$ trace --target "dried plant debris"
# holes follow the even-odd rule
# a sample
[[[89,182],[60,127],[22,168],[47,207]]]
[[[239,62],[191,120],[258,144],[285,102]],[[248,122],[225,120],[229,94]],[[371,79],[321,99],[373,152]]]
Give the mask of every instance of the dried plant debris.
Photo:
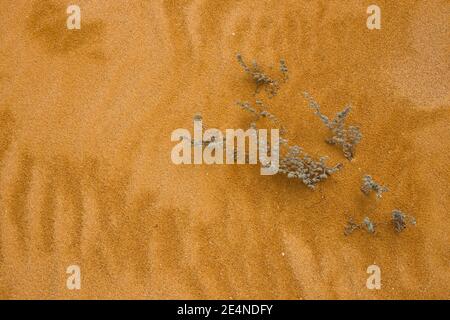
[[[377,225],[384,225],[388,223],[386,222],[376,223],[371,220],[367,217],[365,217],[362,223],[358,224],[354,222],[353,218],[349,218],[346,225],[344,229],[344,234],[347,236],[351,234],[356,230],[361,229],[365,229],[368,233],[375,234]],[[397,209],[392,211],[392,215],[391,222],[393,226],[395,231],[398,233],[402,232],[406,228],[408,224],[416,225],[416,221],[414,217],[409,216]]]
[[[272,122],[280,131],[280,136],[284,136],[287,132],[286,128],[282,124],[277,117],[268,111],[268,106],[264,104],[261,100],[256,100],[255,105],[257,106],[253,107],[249,102],[244,102],[238,101],[237,104],[239,106],[244,110],[252,114],[254,118],[249,127],[256,129],[256,122],[261,119],[265,118]]]
[[[288,70],[285,60],[281,59],[283,60],[280,60],[280,72],[281,72],[283,76],[283,80],[286,81],[289,79]]]
[[[326,139],[326,142],[333,145],[339,145],[341,146],[345,156],[348,160],[352,160],[354,156],[355,152],[356,145],[361,141],[362,137],[360,130],[357,126],[345,126],[345,120],[351,110],[351,106],[346,106],[343,111],[339,112],[333,120],[331,120],[325,115],[321,113],[319,104],[315,101],[309,93],[305,92],[304,95],[308,102],[310,107],[312,108],[328,129],[330,129],[333,134],[331,138]]]
[[[375,234],[377,224],[372,221],[369,217],[365,217],[362,223],[359,224],[355,223],[352,217],[350,217],[344,229],[344,234],[347,236],[351,234],[356,230],[361,229],[365,230],[369,233],[371,234]]]
[[[363,223],[366,229],[369,233],[374,234],[375,232],[375,230],[376,224],[369,219],[371,218],[365,217],[363,221]]]
[[[334,166],[330,167],[326,164],[326,157],[322,157],[317,160],[314,159],[306,153],[298,146],[294,145],[295,146],[288,146],[288,152],[280,158],[279,169],[279,173],[284,174],[291,179],[299,179],[309,188],[314,189],[317,183],[327,179],[330,176],[338,171],[342,168],[342,164],[338,164]]]
[[[276,95],[280,87],[280,81],[273,78],[267,75],[257,63],[253,59],[252,65],[248,66],[244,61],[241,54],[237,54],[237,59],[239,64],[241,65],[245,72],[251,76],[256,85],[255,90],[255,94],[259,93],[260,87],[264,86],[267,93],[272,97]],[[282,80],[285,82],[288,78],[288,69],[284,60],[280,60],[280,71],[282,74]]]
[[[238,102],[237,104],[244,110],[252,114],[254,118],[250,125],[251,128],[257,129],[257,122],[263,118],[266,118],[279,128],[280,132],[280,146],[281,144],[279,167],[278,173],[286,175],[289,179],[298,179],[310,189],[315,189],[316,185],[338,171],[343,167],[341,163],[331,167],[326,164],[327,157],[322,157],[317,160],[312,157],[308,154],[304,152],[302,148],[297,145],[289,145],[289,140],[284,137],[287,131],[276,116],[269,112],[267,106],[258,99],[255,104],[259,107],[253,107],[249,102]]]
[[[401,211],[397,209],[396,209],[392,211],[392,217],[391,221],[394,227],[394,230],[398,233],[402,232],[406,228],[408,223],[414,225],[416,225],[416,221],[414,217],[408,216],[404,213]]]
[[[206,141],[203,137],[201,141],[195,140],[195,139],[191,137],[183,136],[182,139],[188,140],[193,147],[198,146],[207,147],[211,145],[212,146],[225,146],[226,144],[226,137],[222,137],[222,139],[221,140],[217,140],[216,141],[217,137],[213,135],[210,139],[206,139]],[[194,121],[201,121],[203,122],[203,118],[201,114],[200,113],[196,113],[193,118]],[[205,130],[211,129],[208,126],[203,123],[202,122],[202,129]]]
[[[381,198],[383,193],[389,191],[387,187],[381,185],[374,181],[372,177],[369,175],[365,175],[362,180],[362,183],[361,190],[364,194],[369,195],[371,191],[375,191],[378,199]]]
[[[351,234],[356,230],[360,228],[362,226],[359,224],[355,223],[352,217],[351,216],[347,222],[347,224],[344,229],[344,234],[347,236]]]

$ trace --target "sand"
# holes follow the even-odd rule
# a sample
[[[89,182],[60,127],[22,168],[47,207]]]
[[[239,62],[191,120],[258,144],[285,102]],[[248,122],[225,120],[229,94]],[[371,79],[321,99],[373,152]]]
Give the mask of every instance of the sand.
[[[0,299],[39,298],[254,299],[450,299],[450,238],[449,209],[450,171],[449,24],[450,6],[448,1],[375,1],[382,8],[382,29],[370,31],[366,26],[366,8],[374,1],[118,1],[77,1],[82,11],[81,31],[65,30],[66,7],[74,1],[0,1],[0,214]],[[332,163],[342,162],[346,167],[314,191],[282,176],[260,176],[258,167],[225,165],[177,166],[170,161],[170,133],[177,128],[192,128],[192,116],[199,111],[211,128],[241,128],[249,117],[233,105],[236,100],[252,100],[254,87],[234,58],[238,51],[275,74],[279,58],[286,59],[291,78],[273,99],[260,95],[290,131],[290,138],[313,155],[328,155]],[[309,91],[321,104],[323,113],[333,115],[349,102],[354,106],[349,120],[361,127],[364,137],[352,162],[347,161],[340,150],[323,142],[328,133],[302,97],[302,91]],[[342,231],[349,215],[360,221],[367,215],[376,221],[388,221],[393,208],[398,208],[417,218],[417,225],[398,235],[387,225],[382,225],[375,236],[359,231],[346,238]],[[362,175],[370,174],[391,188],[381,201],[366,199],[359,190]],[[66,289],[66,267],[76,264],[82,269],[81,291]],[[367,266],[374,264],[381,268],[382,290],[367,290]]]

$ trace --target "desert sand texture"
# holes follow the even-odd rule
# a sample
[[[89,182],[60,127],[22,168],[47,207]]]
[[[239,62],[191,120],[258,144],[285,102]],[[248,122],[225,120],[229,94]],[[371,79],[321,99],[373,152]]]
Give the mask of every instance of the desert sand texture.
[[[67,6],[74,1],[40,0],[0,1],[0,299],[92,299],[97,298],[184,299],[450,299],[450,123],[449,75],[450,4],[447,0],[413,1],[375,1],[382,11],[381,31],[366,28],[367,9],[374,1],[177,0],[76,1],[82,11],[81,30],[66,30]],[[289,80],[272,99],[262,91],[258,97],[265,102],[289,130],[289,138],[314,156],[329,155],[329,163],[343,162],[344,168],[312,191],[298,181],[281,176],[261,176],[258,167],[250,165],[174,165],[169,155],[175,143],[170,140],[172,130],[192,127],[192,116],[199,111],[210,128],[242,128],[250,117],[234,105],[237,100],[254,101],[254,85],[236,61],[238,51],[249,61],[254,58],[270,74],[277,74],[278,61],[284,58],[289,69]],[[325,114],[334,115],[350,102],[353,107],[348,122],[359,126],[364,136],[352,162],[345,159],[340,149],[323,142],[329,133],[307,104],[301,92],[308,91],[316,98]],[[375,221],[389,221],[391,210],[397,208],[417,218],[417,225],[397,235],[389,224],[380,225],[375,235],[360,231],[344,237],[343,230],[350,215],[360,222],[366,215]],[[363,174],[369,174],[390,188],[380,201],[367,198],[359,191]],[[382,290],[369,290],[366,286],[368,265],[381,267]],[[68,265],[81,266],[81,290],[68,290],[66,284]]]

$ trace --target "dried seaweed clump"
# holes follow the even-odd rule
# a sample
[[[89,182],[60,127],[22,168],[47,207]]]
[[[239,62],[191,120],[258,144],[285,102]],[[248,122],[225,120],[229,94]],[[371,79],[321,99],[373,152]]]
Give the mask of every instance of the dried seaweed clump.
[[[245,72],[251,76],[256,85],[255,94],[258,93],[261,86],[264,86],[267,93],[272,97],[276,95],[280,87],[280,83],[279,80],[274,79],[269,76],[263,72],[262,68],[257,64],[255,60],[253,60],[252,65],[248,66],[244,61],[241,54],[237,54],[237,59],[239,64],[241,65]],[[288,77],[288,69],[284,60],[280,60],[280,71],[283,77],[283,81],[287,81]]]
[[[280,151],[280,157],[278,173],[286,175],[289,179],[299,179],[309,188],[314,189],[317,183],[327,179],[330,176],[338,171],[342,168],[342,164],[338,164],[329,168],[326,163],[326,157],[322,157],[317,160],[308,155],[302,148],[297,145],[289,145],[288,139],[284,137],[287,131],[276,116],[269,112],[266,105],[259,100],[255,102],[258,107],[253,107],[249,102],[238,102],[237,104],[244,110],[252,114],[254,117],[253,121],[250,123],[250,127],[258,130],[256,125],[257,121],[263,118],[266,118],[278,127],[280,131],[280,145],[282,148]]]
[[[399,233],[406,229],[408,222],[413,225],[415,225],[416,221],[414,217],[407,216],[406,214],[401,211],[397,209],[396,209],[392,211],[392,217],[391,221],[393,225],[396,232]]]
[[[382,197],[382,193],[385,192],[389,191],[387,187],[381,185],[374,181],[372,177],[369,175],[365,175],[362,180],[363,180],[362,183],[361,190],[364,194],[369,195],[371,191],[375,191],[378,199]]]
[[[351,106],[346,106],[343,111],[339,112],[336,117],[332,121],[325,115],[320,112],[320,107],[318,103],[306,92],[303,94],[308,101],[310,107],[315,110],[315,114],[318,115],[326,127],[330,129],[333,135],[331,138],[326,139],[326,142],[333,145],[339,145],[341,146],[345,156],[348,160],[352,160],[354,156],[356,146],[360,141],[362,139],[362,135],[359,128],[356,126],[345,126],[345,120],[351,110]]]
[[[362,223],[358,224],[354,222],[353,218],[349,218],[347,224],[344,229],[344,234],[347,236],[351,234],[356,230],[361,229],[366,230],[368,233],[373,234],[375,233],[377,224],[372,221],[369,217],[365,217]]]

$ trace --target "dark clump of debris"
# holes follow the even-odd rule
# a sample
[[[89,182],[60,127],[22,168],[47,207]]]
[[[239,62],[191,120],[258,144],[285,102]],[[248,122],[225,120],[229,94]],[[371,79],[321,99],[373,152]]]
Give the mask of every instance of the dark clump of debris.
[[[407,226],[408,222],[413,225],[416,225],[416,221],[414,217],[407,216],[406,214],[401,211],[397,209],[396,209],[392,211],[392,217],[391,221],[394,227],[394,230],[398,233],[402,232]]]
[[[340,145],[343,151],[344,155],[348,160],[352,160],[354,156],[355,152],[356,145],[361,141],[362,137],[360,130],[357,126],[345,126],[345,120],[351,110],[351,106],[346,106],[343,111],[339,112],[333,120],[331,120],[325,115],[321,113],[319,104],[312,98],[313,97],[306,92],[303,94],[308,101],[309,105],[315,112],[328,129],[332,132],[332,137],[326,139],[326,142],[332,145]]]
[[[371,191],[375,191],[376,193],[377,198],[381,198],[383,192],[387,192],[388,188],[379,184],[373,180],[373,178],[369,175],[365,175],[363,178],[362,187],[361,185],[361,190],[364,194],[369,195]]]
[[[267,93],[272,97],[276,95],[280,87],[280,81],[268,76],[256,62],[254,59],[250,67],[245,63],[241,54],[237,54],[237,58],[238,62],[242,67],[246,73],[250,75],[256,86],[255,90],[255,94],[259,93],[260,87],[264,86]],[[284,82],[288,80],[288,69],[284,60],[280,60],[280,71],[282,75],[282,79]]]

